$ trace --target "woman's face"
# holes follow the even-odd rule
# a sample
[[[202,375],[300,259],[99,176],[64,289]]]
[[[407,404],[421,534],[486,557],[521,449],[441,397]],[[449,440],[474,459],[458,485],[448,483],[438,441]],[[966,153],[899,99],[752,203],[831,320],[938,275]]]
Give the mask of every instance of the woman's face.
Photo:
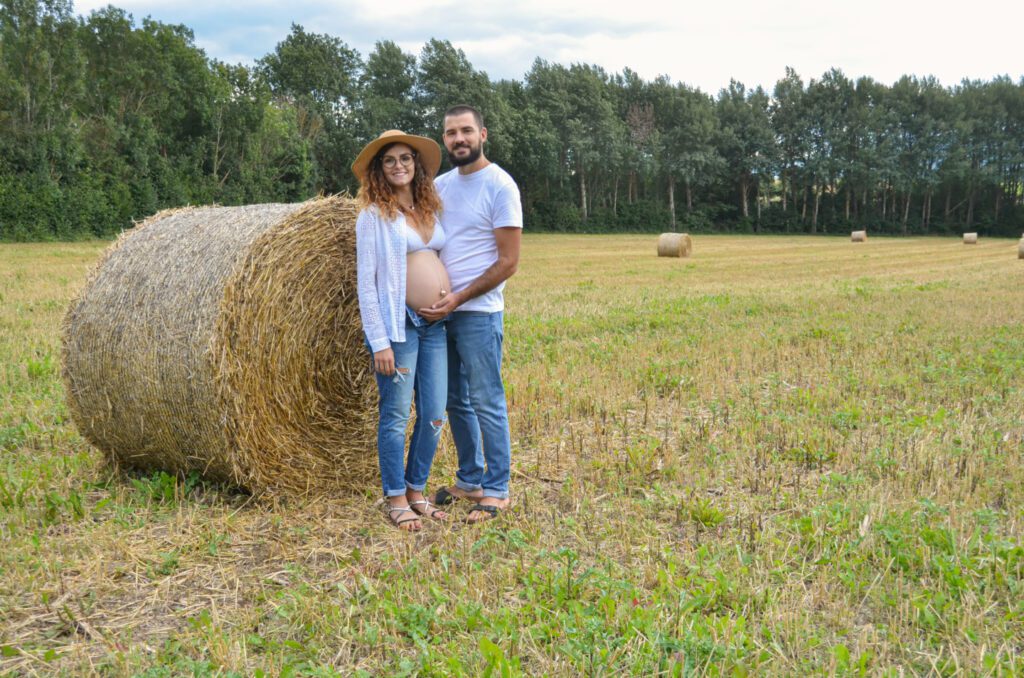
[[[382,155],[381,159],[383,172],[386,179],[392,187],[399,188],[411,184],[415,174],[415,158],[413,149],[406,144],[396,143],[388,148]]]

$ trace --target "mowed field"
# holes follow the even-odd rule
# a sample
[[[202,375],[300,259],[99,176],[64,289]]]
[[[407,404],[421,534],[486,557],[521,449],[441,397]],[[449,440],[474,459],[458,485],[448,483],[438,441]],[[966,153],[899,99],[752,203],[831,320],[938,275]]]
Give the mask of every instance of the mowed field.
[[[1014,240],[872,239],[862,245],[831,237],[697,236],[691,259],[656,258],[654,236],[525,235],[521,269],[506,288],[506,378],[513,437],[513,509],[498,520],[477,526],[428,524],[415,536],[391,529],[377,508],[378,478],[367,478],[365,494],[307,502],[262,502],[200,479],[112,471],[67,420],[59,367],[59,330],[63,311],[106,243],[0,245],[0,675],[608,676],[613,675],[1018,675],[1024,672],[1024,273]],[[437,457],[432,487],[452,479],[455,453],[446,439]]]

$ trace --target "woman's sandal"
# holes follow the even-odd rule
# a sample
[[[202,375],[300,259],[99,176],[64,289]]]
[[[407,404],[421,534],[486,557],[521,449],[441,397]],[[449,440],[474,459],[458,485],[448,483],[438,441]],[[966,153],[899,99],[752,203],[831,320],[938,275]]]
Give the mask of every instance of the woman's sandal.
[[[396,527],[405,531],[414,531],[416,530],[402,528],[403,524],[419,520],[419,513],[413,510],[410,505],[402,506],[390,506],[388,503],[388,507],[384,512],[390,522]],[[412,518],[399,519],[394,515],[397,511],[398,517],[403,513],[409,512],[415,514]]]
[[[410,509],[418,515],[426,517],[436,521],[442,521],[447,520],[449,516],[447,512],[443,511],[430,501],[425,499],[423,500],[409,502]],[[422,506],[423,510],[416,509],[417,506]],[[444,514],[438,517],[438,513]]]

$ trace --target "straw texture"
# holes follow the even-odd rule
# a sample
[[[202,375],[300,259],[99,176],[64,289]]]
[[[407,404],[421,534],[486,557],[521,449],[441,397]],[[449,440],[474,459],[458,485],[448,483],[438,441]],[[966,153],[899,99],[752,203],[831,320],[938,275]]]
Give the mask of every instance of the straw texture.
[[[662,233],[659,237],[658,241],[657,252],[659,257],[688,257],[692,251],[692,242],[690,236],[684,233]]]
[[[859,231],[853,231],[851,234],[851,242],[865,242],[867,238],[867,234],[865,230]]]
[[[356,294],[354,227],[357,208],[349,198],[330,197],[295,205],[193,208],[161,212],[121,237],[103,256],[63,319],[63,371],[69,408],[79,431],[112,461],[126,466],[181,472],[198,471],[208,478],[234,483],[257,494],[318,494],[356,488],[365,490],[376,474],[374,443],[376,393],[363,341]]]
[[[978,244],[978,233],[963,233],[963,244]]]

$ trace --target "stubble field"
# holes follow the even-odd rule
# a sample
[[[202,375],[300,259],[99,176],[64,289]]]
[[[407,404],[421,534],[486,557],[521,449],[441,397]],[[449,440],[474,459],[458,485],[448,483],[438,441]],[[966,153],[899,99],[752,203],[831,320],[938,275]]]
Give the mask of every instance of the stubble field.
[[[513,509],[498,520],[477,526],[429,524],[416,536],[397,533],[377,510],[378,480],[367,479],[365,494],[308,503],[261,502],[199,479],[111,471],[68,421],[59,369],[59,326],[65,307],[105,244],[0,245],[0,675],[532,675],[1019,675],[1024,666],[1024,262],[1016,260],[1016,242],[987,240],[970,247],[951,239],[873,239],[857,245],[838,238],[700,236],[691,259],[656,258],[654,237],[525,235],[521,268],[506,290],[505,370],[513,437]],[[445,440],[430,485],[451,479],[455,453]]]

